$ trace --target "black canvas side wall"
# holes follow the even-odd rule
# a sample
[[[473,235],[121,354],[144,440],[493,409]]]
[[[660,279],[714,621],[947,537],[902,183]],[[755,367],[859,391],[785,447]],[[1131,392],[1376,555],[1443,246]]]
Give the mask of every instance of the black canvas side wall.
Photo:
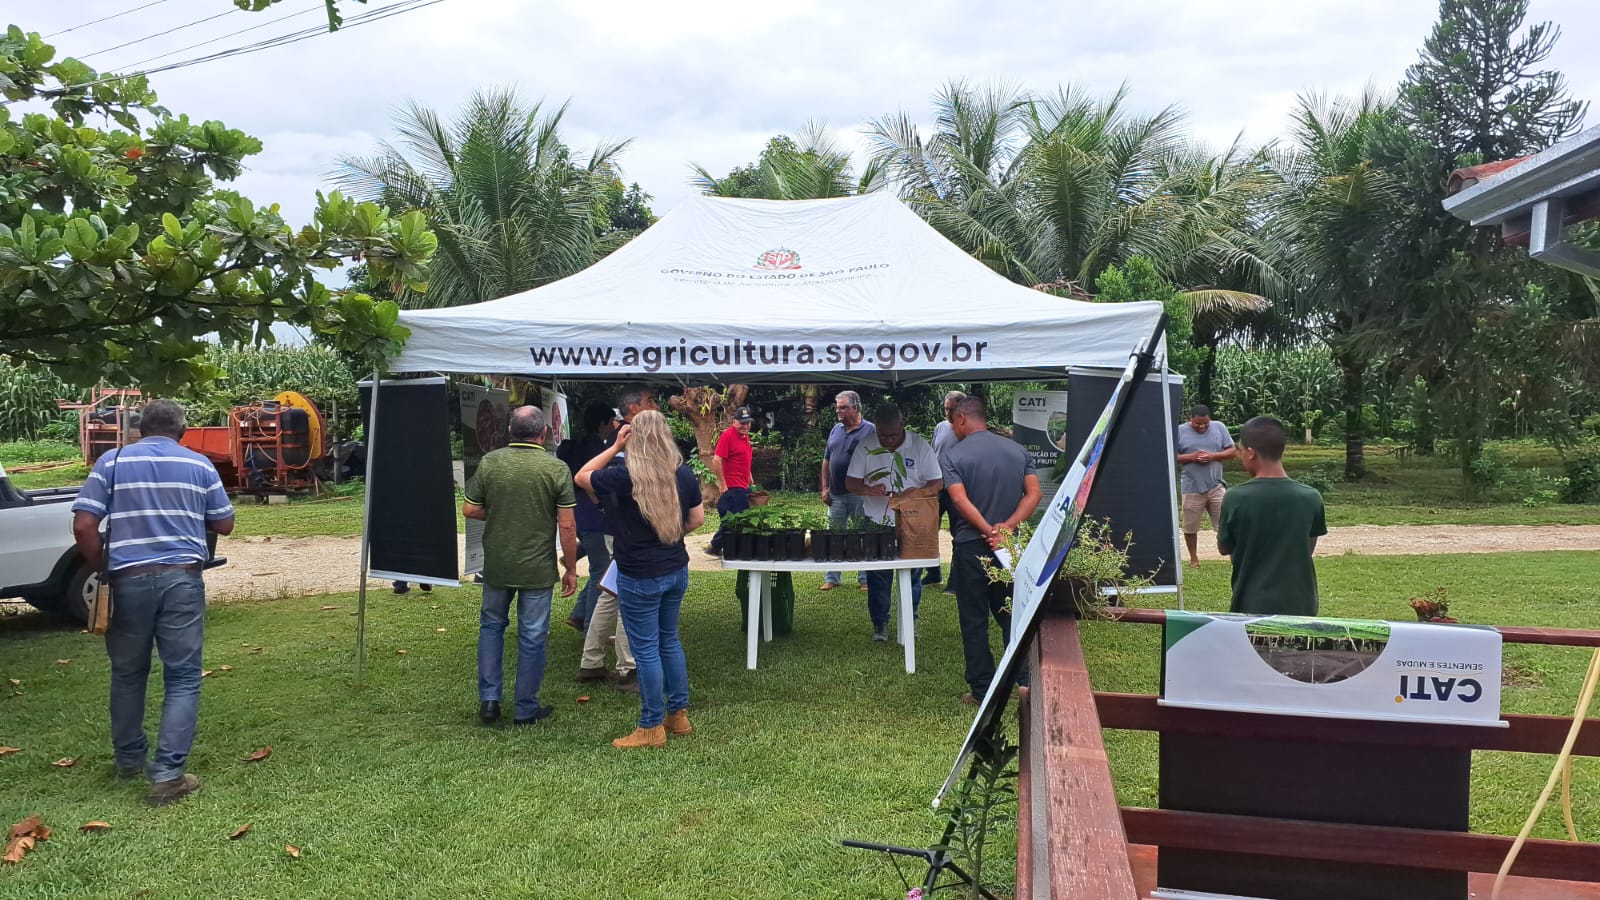
[[[451,413],[444,379],[382,381],[375,434],[368,434],[368,451],[372,456],[373,471],[367,489],[372,512],[367,531],[370,544],[370,570],[426,580],[455,581],[461,572],[457,552],[455,498],[451,454]],[[362,420],[370,422],[371,383],[361,384]]]
[[[1118,539],[1130,531],[1134,534],[1129,563],[1130,574],[1151,575],[1158,586],[1177,584],[1173,512],[1176,494],[1175,463],[1167,454],[1168,433],[1176,424],[1165,419],[1158,374],[1152,374],[1132,397],[1113,445],[1104,461],[1085,515],[1109,521]],[[1120,373],[1094,374],[1074,371],[1068,377],[1067,446],[1072,453],[1083,445],[1118,381]],[[1182,385],[1169,384],[1172,414],[1177,415],[1182,406]]]

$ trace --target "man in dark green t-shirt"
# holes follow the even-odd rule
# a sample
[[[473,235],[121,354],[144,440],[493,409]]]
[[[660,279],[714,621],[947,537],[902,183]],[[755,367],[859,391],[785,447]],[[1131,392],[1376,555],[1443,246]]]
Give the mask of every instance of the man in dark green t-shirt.
[[[486,454],[464,493],[463,516],[484,520],[484,579],[478,647],[478,678],[481,718],[486,724],[498,720],[500,712],[504,640],[512,597],[517,597],[518,655],[514,693],[516,724],[532,724],[550,716],[554,708],[540,704],[538,694],[544,672],[553,587],[557,580],[556,549],[559,534],[562,570],[560,579],[563,598],[575,594],[577,542],[574,487],[569,467],[543,448],[549,428],[544,412],[531,405],[514,410],[509,425],[510,445]]]
[[[1224,498],[1218,530],[1218,552],[1233,559],[1231,612],[1240,613],[1315,616],[1318,612],[1318,592],[1312,556],[1318,537],[1327,533],[1322,497],[1316,490],[1288,477],[1281,462],[1288,436],[1280,420],[1261,415],[1245,423],[1240,432],[1241,462],[1251,480],[1230,490]]]

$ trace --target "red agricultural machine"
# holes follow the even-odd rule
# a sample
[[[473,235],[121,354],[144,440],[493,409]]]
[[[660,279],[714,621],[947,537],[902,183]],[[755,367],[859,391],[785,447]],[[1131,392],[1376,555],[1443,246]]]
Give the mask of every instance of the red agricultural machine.
[[[189,427],[180,443],[212,460],[229,492],[264,495],[316,489],[318,479],[314,469],[327,458],[329,446],[326,422],[314,403],[298,392],[284,390],[273,398],[230,409],[226,426]],[[138,390],[96,388],[87,404],[61,403],[61,408],[79,410],[80,444],[86,462],[92,465],[102,454],[138,439],[137,422],[144,395]]]

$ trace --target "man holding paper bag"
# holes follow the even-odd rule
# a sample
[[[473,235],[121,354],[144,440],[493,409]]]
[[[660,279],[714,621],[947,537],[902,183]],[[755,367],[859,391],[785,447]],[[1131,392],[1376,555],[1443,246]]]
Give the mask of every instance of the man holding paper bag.
[[[900,409],[890,406],[881,409],[874,417],[877,430],[863,439],[852,454],[846,474],[846,486],[851,494],[862,497],[863,514],[879,524],[895,525],[897,513],[893,499],[925,498],[934,512],[933,525],[936,530],[937,495],[943,484],[938,460],[930,442],[906,430]],[[868,610],[873,626],[873,641],[888,641],[888,625],[894,570],[868,571]],[[914,611],[920,604],[922,586],[919,572],[913,571],[911,580]],[[936,531],[935,546],[930,556],[937,556]]]

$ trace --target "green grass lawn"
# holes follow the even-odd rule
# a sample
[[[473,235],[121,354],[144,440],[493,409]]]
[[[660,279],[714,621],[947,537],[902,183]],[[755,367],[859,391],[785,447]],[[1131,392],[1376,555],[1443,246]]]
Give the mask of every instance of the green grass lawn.
[[[801,579],[796,634],[763,646],[759,671],[747,672],[730,576],[696,574],[683,616],[697,733],[658,751],[615,752],[607,742],[632,728],[635,697],[573,682],[579,635],[556,622],[543,698],[559,708],[555,720],[531,729],[485,728],[474,722],[476,590],[374,596],[369,615],[368,679],[359,687],[351,679],[355,600],[350,595],[217,606],[208,615],[207,667],[234,666],[207,679],[193,770],[207,783],[203,793],[172,808],[147,809],[139,786],[112,781],[105,711],[107,664],[98,639],[48,626],[35,614],[0,618],[0,677],[20,679],[20,693],[0,698],[0,744],[24,748],[0,759],[0,819],[7,823],[39,811],[57,834],[18,866],[0,866],[0,897],[394,897],[431,896],[838,898],[899,898],[904,890],[886,861],[836,846],[846,836],[924,846],[938,830],[927,805],[971,719],[959,702],[961,662],[953,599],[935,591],[926,598],[916,676],[905,675],[897,646],[870,643],[862,594],[816,592],[814,579]],[[1444,585],[1462,621],[1600,628],[1600,607],[1593,594],[1594,553],[1418,557],[1336,557],[1318,561],[1326,614],[1406,618],[1406,597]],[[1474,829],[1514,834],[1542,784],[1550,757],[1479,752],[1474,766]],[[1570,714],[1587,655],[1578,649],[1508,647],[1507,711]],[[1085,634],[1095,684],[1102,690],[1155,691],[1159,629],[1091,622]],[[1148,735],[1108,731],[1107,742],[1123,803],[1155,805],[1155,741]],[[1600,834],[1600,764],[1586,758],[1575,765],[1575,807],[1580,835]],[[1225,607],[1227,567],[1209,562],[1190,582],[1190,608]],[[114,824],[109,834],[81,835],[76,826],[99,818]],[[1550,812],[1537,834],[1559,836],[1558,813]],[[241,758],[267,744],[273,755],[254,765]],[[236,843],[226,835],[248,821],[254,830]],[[302,847],[303,859],[288,859],[285,844]],[[63,756],[79,759],[70,769],[50,765]]]

